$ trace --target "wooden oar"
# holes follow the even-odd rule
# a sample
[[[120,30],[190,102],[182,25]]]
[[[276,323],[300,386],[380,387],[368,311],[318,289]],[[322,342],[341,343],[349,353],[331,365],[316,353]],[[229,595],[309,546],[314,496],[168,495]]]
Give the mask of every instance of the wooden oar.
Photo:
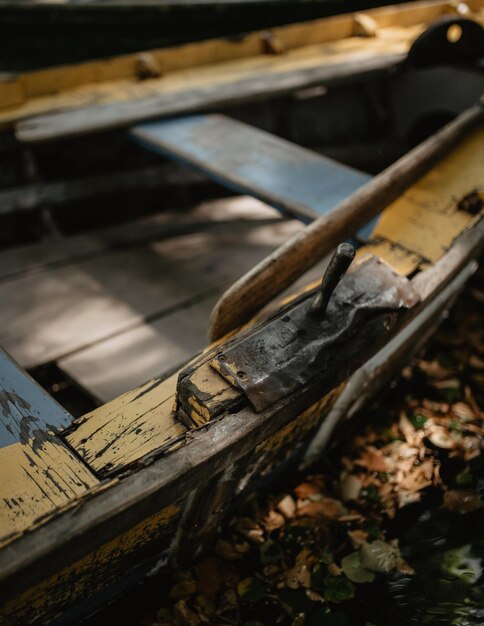
[[[480,103],[465,112],[449,124],[408,153],[350,196],[329,213],[322,216],[289,240],[237,281],[225,292],[212,311],[209,327],[209,336],[214,342],[246,322],[263,307],[333,249],[337,243],[350,236],[397,198],[401,193],[425,173],[471,130],[484,121],[484,109],[482,98]]]

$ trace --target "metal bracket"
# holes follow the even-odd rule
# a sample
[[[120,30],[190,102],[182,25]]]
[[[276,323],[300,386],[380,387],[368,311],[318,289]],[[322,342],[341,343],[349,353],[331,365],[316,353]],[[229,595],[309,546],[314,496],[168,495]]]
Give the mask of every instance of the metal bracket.
[[[301,298],[280,310],[276,315],[218,353],[210,363],[229,383],[241,389],[256,410],[260,411],[306,386],[318,385],[322,395],[346,378],[384,343],[398,320],[399,314],[414,306],[419,299],[409,280],[394,272],[387,264],[373,257],[343,277],[328,305],[326,316],[322,320],[312,313],[315,291],[304,294]]]
[[[432,24],[414,41],[408,53],[406,63],[415,67],[423,67],[447,64],[473,64],[478,62],[484,54],[484,27],[476,21],[458,16],[446,16]]]

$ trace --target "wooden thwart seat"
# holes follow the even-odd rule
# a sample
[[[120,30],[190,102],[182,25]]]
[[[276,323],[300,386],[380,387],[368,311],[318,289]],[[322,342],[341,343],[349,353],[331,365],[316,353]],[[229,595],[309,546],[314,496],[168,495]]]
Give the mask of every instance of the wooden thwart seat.
[[[253,196],[280,210],[305,222],[311,222],[320,215],[327,213],[369,180],[370,176],[273,135],[222,115],[213,114],[191,116],[148,123],[132,128],[130,136],[145,147],[172,160],[179,161],[199,171],[232,190]]]

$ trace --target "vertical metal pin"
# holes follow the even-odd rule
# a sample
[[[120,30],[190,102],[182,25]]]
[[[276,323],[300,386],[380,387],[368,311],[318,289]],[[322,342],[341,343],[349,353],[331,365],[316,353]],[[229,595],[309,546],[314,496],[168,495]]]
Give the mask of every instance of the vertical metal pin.
[[[351,244],[345,243],[341,243],[337,248],[324,274],[321,285],[320,291],[311,304],[310,311],[312,315],[321,319],[325,316],[330,299],[336,287],[350,266],[355,256],[355,249]]]

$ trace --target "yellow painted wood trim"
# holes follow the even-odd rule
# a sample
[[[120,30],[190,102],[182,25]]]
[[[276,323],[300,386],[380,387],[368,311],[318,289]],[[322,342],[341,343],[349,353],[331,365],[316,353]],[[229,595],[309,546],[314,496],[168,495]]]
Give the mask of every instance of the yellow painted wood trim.
[[[73,430],[65,438],[69,444],[94,471],[101,473],[119,470],[173,440],[187,431],[186,427],[176,420],[173,412],[178,374],[175,374],[163,381],[153,380],[132,391],[128,392],[75,421]]]
[[[377,238],[384,238],[433,263],[440,259],[450,247],[454,239],[470,225],[474,218],[471,214],[458,209],[457,205],[465,196],[479,188],[484,186],[484,128],[480,128],[463,140],[451,154],[442,160],[416,183],[406,191],[383,212],[371,236]]]
[[[362,247],[357,251],[356,258],[356,262],[362,261],[369,256],[375,256],[380,258],[392,267],[395,271],[403,276],[409,276],[420,267],[423,261],[422,257],[411,252],[402,247],[384,239],[375,243],[368,244]]]
[[[17,442],[0,449],[0,545],[6,543],[16,536],[27,530],[83,495],[100,483],[84,464],[59,440],[54,436],[49,436],[40,443],[31,445],[31,441],[24,443]]]
[[[19,105],[0,108],[0,125],[6,126],[20,120],[41,114],[69,110],[86,106],[103,105],[135,100],[150,97],[179,93],[181,97],[184,92],[203,87],[213,87],[253,78],[306,70],[326,65],[363,62],[368,59],[406,54],[412,41],[422,32],[424,25],[387,29],[377,38],[362,39],[358,37],[344,38],[333,42],[307,45],[303,47],[291,49],[280,55],[246,55],[241,58],[221,60],[211,63],[175,68],[158,78],[141,81],[130,76],[125,78],[107,81],[101,80],[91,83],[86,82],[61,89],[37,89]]]
[[[264,32],[251,33],[239,40],[216,39],[170,48],[165,48],[72,65],[23,73],[0,82],[0,123],[4,125],[39,113],[85,105],[139,98],[162,90],[173,91],[177,81],[170,80],[172,76],[184,82],[189,80],[194,85],[201,69],[212,69],[204,79],[216,80],[216,73],[230,72],[233,76],[226,76],[225,81],[239,76],[237,62],[259,60],[250,71],[257,71],[257,65],[266,61],[274,66],[283,65],[282,61],[297,52],[326,44],[325,60],[330,63],[338,58],[331,54],[334,44],[343,44],[348,40],[354,40],[364,50],[366,46],[371,54],[381,54],[383,50],[354,35],[354,13],[271,29],[272,33],[286,52],[273,58],[264,54]],[[426,24],[449,11],[449,3],[436,0],[371,10],[365,13],[378,25],[378,38],[386,42],[386,52],[405,52],[411,40],[423,30]],[[150,63],[160,69],[161,78],[140,80],[140,62],[148,58]],[[477,15],[484,7],[484,0],[472,0],[469,4]],[[405,44],[400,40],[406,31]],[[323,60],[319,53],[319,63]]]
[[[22,73],[17,76],[16,82],[21,85],[23,93],[26,98],[58,92],[85,84],[138,77],[140,55],[149,54],[162,71],[166,72],[260,54],[263,48],[261,35],[267,31],[250,33],[238,41],[220,38],[169,48],[162,48],[77,64]],[[284,49],[288,50],[317,43],[329,42],[353,35],[354,20],[358,13],[350,13],[271,29],[271,34],[282,42]],[[449,2],[436,1],[408,3],[408,5],[379,8],[366,11],[379,27],[406,26],[433,19],[449,11]],[[475,11],[483,7],[481,0],[472,0],[469,4]],[[0,90],[0,102],[3,95]]]
[[[75,604],[82,599],[93,595],[112,585],[112,577],[120,575],[120,569],[123,565],[123,559],[163,535],[170,535],[173,531],[173,525],[179,517],[185,500],[181,498],[175,502],[167,504],[157,513],[139,523],[128,531],[119,535],[81,559],[29,590],[9,600],[2,608],[0,614],[0,621],[3,616],[15,618],[15,623],[27,623],[27,619],[31,620],[33,615],[39,618],[43,618]]]

